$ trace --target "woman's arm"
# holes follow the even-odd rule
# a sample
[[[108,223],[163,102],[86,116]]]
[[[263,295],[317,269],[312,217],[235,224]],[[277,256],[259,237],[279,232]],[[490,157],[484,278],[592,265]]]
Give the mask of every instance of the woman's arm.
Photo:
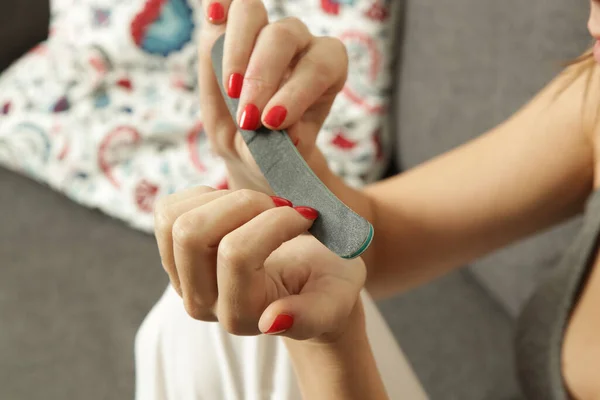
[[[328,342],[300,341],[289,339],[284,339],[292,361],[301,390],[304,399],[319,400],[387,400],[388,396],[374,359],[366,332],[363,307],[360,298],[342,336]]]
[[[599,82],[588,82],[584,74],[571,83],[572,71],[567,70],[511,119],[477,139],[410,171],[367,188],[364,195],[346,187],[336,177],[324,175],[325,181],[344,201],[371,220],[375,228],[375,241],[365,257],[369,268],[368,288],[377,296],[385,296],[432,279],[458,266],[519,239],[551,226],[581,211],[593,185],[594,169],[592,140],[584,128],[584,97],[587,83],[593,86]],[[588,98],[592,108],[596,99]]]

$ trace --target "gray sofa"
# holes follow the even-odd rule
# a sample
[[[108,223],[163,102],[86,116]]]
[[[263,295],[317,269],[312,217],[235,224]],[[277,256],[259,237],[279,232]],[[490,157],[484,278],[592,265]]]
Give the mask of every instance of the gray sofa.
[[[167,283],[160,267],[153,238],[132,230],[102,214],[77,206],[49,189],[0,168],[0,386],[0,400],[128,399],[133,397],[133,339],[138,326]],[[398,78],[394,116],[397,129],[397,167],[407,169],[484,132],[510,115],[560,70],[561,63],[579,54],[588,43],[586,29],[587,3],[556,0],[502,1],[460,0],[408,0],[404,5],[398,44]],[[544,273],[552,267],[578,226],[577,220],[496,254],[419,289],[380,304],[385,315],[432,399],[496,400],[521,398],[514,370],[513,324],[520,307]],[[5,65],[44,36],[47,17],[47,0],[4,0],[0,8],[0,37],[9,37],[3,33],[22,32],[21,39],[3,40],[0,46],[0,65]],[[113,250],[108,254],[98,254],[96,244]]]

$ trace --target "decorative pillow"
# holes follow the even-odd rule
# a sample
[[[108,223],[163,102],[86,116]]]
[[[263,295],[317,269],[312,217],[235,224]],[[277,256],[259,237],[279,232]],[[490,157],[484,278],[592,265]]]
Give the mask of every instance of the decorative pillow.
[[[25,56],[0,78],[0,164],[28,175],[64,193],[78,203],[98,208],[143,230],[151,230],[153,202],[157,197],[191,185],[224,186],[225,172],[222,162],[212,153],[203,131],[202,116],[197,99],[195,40],[203,19],[198,0],[53,0],[50,38]],[[294,15],[306,22],[315,34],[338,36],[348,46],[352,69],[347,85],[336,101],[318,142],[334,171],[356,186],[378,179],[386,167],[390,148],[386,114],[392,85],[391,76],[393,25],[392,0],[266,0],[271,19]]]

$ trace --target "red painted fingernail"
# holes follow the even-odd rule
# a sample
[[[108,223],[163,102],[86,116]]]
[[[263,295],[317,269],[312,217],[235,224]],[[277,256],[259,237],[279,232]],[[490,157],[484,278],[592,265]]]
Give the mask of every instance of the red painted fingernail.
[[[287,115],[287,109],[282,106],[275,106],[268,112],[263,121],[268,125],[274,128],[278,128],[285,120]]]
[[[240,128],[244,130],[256,130],[260,125],[260,111],[254,104],[249,104],[245,106],[245,107],[240,119]]]
[[[207,15],[210,22],[215,23],[220,22],[224,19],[225,15],[225,11],[223,5],[217,2],[214,2],[208,6]]]
[[[292,202],[286,199],[279,197],[275,196],[271,196],[272,199],[276,207],[293,207],[293,206]]]
[[[293,141],[294,146],[297,147],[298,147],[300,140],[299,138],[295,138]]]
[[[295,210],[299,212],[302,216],[308,219],[313,221],[317,219],[319,215],[318,211],[314,209],[313,208],[300,206],[301,207],[294,207]]]
[[[272,325],[266,333],[272,335],[283,333],[291,328],[294,322],[294,318],[292,316],[284,314],[280,314],[282,315],[278,315]]]
[[[244,79],[242,75],[238,73],[235,73],[230,76],[228,83],[228,95],[230,98],[234,98],[236,99],[240,97]]]

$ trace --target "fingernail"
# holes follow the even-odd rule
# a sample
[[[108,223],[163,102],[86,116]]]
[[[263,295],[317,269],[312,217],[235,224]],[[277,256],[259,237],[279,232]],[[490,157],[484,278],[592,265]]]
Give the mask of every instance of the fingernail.
[[[250,131],[255,130],[259,127],[260,119],[260,113],[257,107],[253,104],[249,104],[245,106],[245,107],[240,119],[240,127],[241,129]]]
[[[225,11],[223,5],[217,2],[214,2],[208,6],[207,15],[210,22],[215,23],[220,22],[224,19],[225,15]]]
[[[287,114],[287,109],[282,106],[275,106],[268,112],[263,121],[268,125],[272,127],[277,128],[285,121]]]
[[[238,73],[233,73],[230,77],[228,83],[228,97],[237,99],[240,97],[244,79],[242,75]]]
[[[279,197],[275,196],[271,196],[272,199],[276,207],[293,207],[293,203],[290,201],[286,199]]]
[[[294,323],[294,319],[291,315],[282,314],[278,315],[272,325],[266,333],[266,334],[273,335],[282,333],[290,329]]]
[[[308,219],[313,221],[317,219],[319,215],[318,211],[314,209],[313,208],[300,206],[301,207],[294,207],[294,209],[298,212],[304,217]]]

